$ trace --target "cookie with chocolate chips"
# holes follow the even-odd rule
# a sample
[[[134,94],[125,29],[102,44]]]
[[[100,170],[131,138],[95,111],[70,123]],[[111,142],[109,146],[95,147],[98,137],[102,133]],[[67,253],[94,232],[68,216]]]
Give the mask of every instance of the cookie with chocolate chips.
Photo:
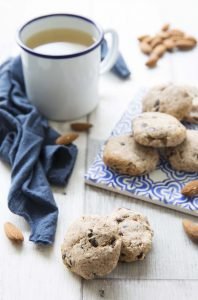
[[[185,116],[189,114],[191,110],[192,106],[192,100],[193,98],[188,89],[184,86],[177,85],[173,84],[166,84],[162,85],[156,86],[150,89],[146,94],[143,99],[143,112],[160,112],[169,114],[175,117],[179,120],[183,120]]]
[[[69,228],[67,232],[61,249],[63,262],[71,271],[81,276],[86,279],[92,279],[97,276],[103,276],[111,272],[116,266],[119,259],[121,247],[121,239],[118,233],[118,229],[117,225],[111,218],[107,217],[100,216],[94,215],[96,216],[84,216],[80,218],[72,224]]]
[[[159,148],[162,147],[172,147],[182,143],[186,136],[186,128],[174,117],[170,115],[164,113],[156,112],[145,112],[133,119],[132,124],[132,128],[134,136],[135,141],[140,144],[146,146]]]
[[[137,212],[124,208],[119,208],[110,216],[114,222],[118,225],[118,232],[122,240],[122,244],[120,258],[119,260],[125,262],[130,262],[139,260],[143,260],[148,252],[150,251],[152,244],[153,232],[147,218],[141,214]]]
[[[194,172],[198,172],[198,131],[196,130],[187,130],[187,135],[185,141],[180,145],[174,148],[170,148],[166,149],[167,158],[170,163],[172,168],[179,171]]]
[[[192,106],[191,110],[189,114],[185,116],[184,120],[191,123],[196,124],[198,124],[198,88],[197,88],[193,86],[186,86],[186,88],[188,92],[192,97],[193,98],[192,101]]]
[[[130,134],[125,135],[113,137],[109,139],[105,146],[103,154],[103,160],[106,165],[115,171],[119,173],[128,175],[133,176],[142,175],[147,173],[155,169],[159,161],[159,155],[157,151],[151,148],[146,148],[136,143],[133,136]]]

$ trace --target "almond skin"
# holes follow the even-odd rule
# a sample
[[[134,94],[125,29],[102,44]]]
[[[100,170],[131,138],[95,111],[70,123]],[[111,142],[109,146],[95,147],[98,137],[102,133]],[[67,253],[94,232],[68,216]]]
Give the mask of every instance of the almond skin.
[[[170,27],[170,24],[168,23],[166,23],[162,26],[161,31],[168,31]]]
[[[145,63],[147,67],[152,68],[156,66],[159,58],[156,54],[152,53],[149,58],[147,62]]]
[[[198,223],[196,223],[186,219],[184,219],[183,222],[183,226],[185,231],[190,238],[192,240],[197,243],[198,243]]]
[[[188,183],[182,188],[181,193],[186,196],[189,197],[193,196],[198,194],[198,180],[193,180],[195,181],[192,181]]]
[[[181,39],[177,41],[176,40],[176,45],[178,49],[183,50],[189,50],[195,47],[196,46],[196,42],[191,39],[190,39],[185,38]]]
[[[11,240],[15,242],[16,242],[20,243],[24,241],[24,237],[20,229],[18,228],[13,224],[9,222],[6,222],[4,225],[4,230],[7,237]]]
[[[141,35],[143,36],[139,36],[138,39],[141,43],[144,39],[149,37],[149,35]]]
[[[158,37],[154,37],[150,44],[152,48],[154,48],[158,45],[162,43],[162,38]]]
[[[147,36],[146,39],[145,37],[143,41],[149,44],[151,43],[149,42],[151,42],[153,38],[151,36]]]
[[[179,40],[181,40],[182,37],[180,36],[171,36],[170,38],[175,42]]]
[[[55,143],[58,145],[67,145],[71,143],[78,138],[79,135],[76,133],[70,132],[72,133],[68,133],[64,135],[62,135],[56,139]]]
[[[196,46],[197,42],[197,39],[196,38],[192,36],[187,35],[186,34],[185,39],[192,41]]]
[[[159,58],[160,57],[166,52],[166,47],[164,45],[160,44],[161,45],[157,45],[153,50],[152,53],[156,54]]]
[[[145,54],[150,54],[152,50],[152,47],[147,43],[143,41],[143,42],[140,43],[140,47],[141,51]]]
[[[169,51],[174,49],[176,45],[176,43],[172,40],[174,39],[166,39],[163,41],[163,45],[166,47],[167,51],[168,49]]]
[[[75,130],[73,131],[77,131],[81,132],[84,131],[88,131],[93,125],[89,123],[71,123],[70,125],[71,129]]]
[[[170,37],[170,32],[168,31],[162,31],[158,33],[157,36],[158,37],[163,38],[161,39],[166,39]]]
[[[169,31],[170,35],[173,36],[177,36],[184,37],[184,35],[185,35],[183,31],[177,29],[173,29]]]

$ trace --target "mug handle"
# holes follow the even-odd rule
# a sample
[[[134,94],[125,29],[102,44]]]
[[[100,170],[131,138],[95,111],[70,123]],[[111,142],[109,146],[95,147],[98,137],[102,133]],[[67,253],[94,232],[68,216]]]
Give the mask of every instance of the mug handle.
[[[116,31],[112,29],[108,29],[104,31],[104,35],[109,34],[111,34],[112,38],[111,46],[108,50],[107,54],[103,60],[102,61],[100,65],[100,74],[102,74],[110,70],[113,66],[118,56],[118,35]]]

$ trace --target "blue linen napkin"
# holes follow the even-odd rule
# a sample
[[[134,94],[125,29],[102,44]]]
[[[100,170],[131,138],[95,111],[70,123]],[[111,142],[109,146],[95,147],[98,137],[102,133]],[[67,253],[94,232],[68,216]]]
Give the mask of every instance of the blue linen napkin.
[[[77,150],[76,146],[72,144],[65,146],[55,145],[54,142],[59,135],[56,131],[49,127],[46,119],[42,117],[35,107],[27,101],[23,77],[21,61],[20,57],[9,60],[0,66],[0,158],[11,166],[11,186],[8,197],[8,206],[12,212],[24,217],[31,227],[31,234],[29,239],[35,243],[48,244],[53,243],[55,234],[58,215],[58,211],[49,183],[59,185],[65,185],[67,182],[72,171],[77,155]]]
[[[114,74],[123,79],[126,79],[130,77],[131,73],[127,66],[125,61],[120,52],[116,61],[116,62],[111,70]],[[102,41],[101,48],[101,59],[103,60],[106,55],[108,51],[108,47],[107,42],[105,39]]]

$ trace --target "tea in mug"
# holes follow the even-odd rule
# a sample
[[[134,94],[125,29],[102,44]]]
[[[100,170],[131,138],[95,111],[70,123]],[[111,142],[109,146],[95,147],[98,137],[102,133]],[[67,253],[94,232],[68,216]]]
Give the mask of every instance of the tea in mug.
[[[38,32],[27,39],[25,43],[28,48],[34,49],[35,52],[48,55],[67,55],[77,53],[82,51],[91,46],[95,41],[93,37],[89,34],[85,32],[78,30],[67,28],[57,28],[55,29],[50,29]]]

